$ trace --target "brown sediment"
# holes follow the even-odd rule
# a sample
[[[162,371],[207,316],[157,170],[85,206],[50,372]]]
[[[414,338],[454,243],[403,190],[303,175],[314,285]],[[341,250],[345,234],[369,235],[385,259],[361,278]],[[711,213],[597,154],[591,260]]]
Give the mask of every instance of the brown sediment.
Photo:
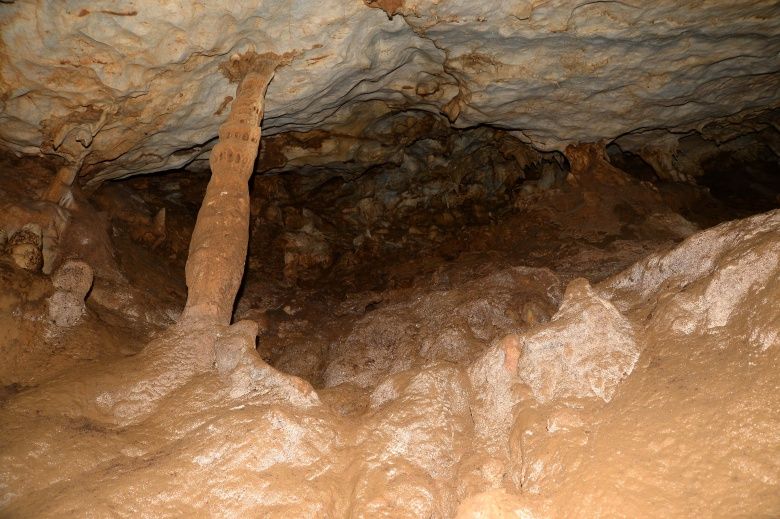
[[[607,157],[606,149],[603,143],[581,143],[569,145],[565,150],[565,154],[571,165],[572,178],[586,186],[592,183],[607,185],[625,185],[631,180],[626,173],[611,165]]]
[[[369,7],[378,8],[382,10],[390,17],[391,17],[397,14],[403,9],[404,5],[404,0],[363,0]]]

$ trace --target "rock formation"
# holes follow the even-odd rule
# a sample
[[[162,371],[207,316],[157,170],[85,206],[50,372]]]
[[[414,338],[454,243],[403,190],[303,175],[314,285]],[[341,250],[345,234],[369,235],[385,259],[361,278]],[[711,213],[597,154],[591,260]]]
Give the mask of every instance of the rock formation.
[[[230,2],[0,0],[0,517],[122,517],[513,518],[693,516],[780,517],[780,123],[780,12],[774,3],[748,0],[698,2],[554,0],[353,0]]]
[[[250,55],[232,59],[225,72],[236,75],[240,81],[229,121],[221,128],[223,140],[212,160],[213,170],[193,232],[186,270],[188,291],[187,302],[178,322],[148,344],[138,355],[124,359],[107,366],[94,376],[82,399],[64,404],[60,411],[67,415],[87,415],[103,421],[122,424],[138,422],[154,411],[159,401],[186,383],[195,375],[215,368],[224,375],[239,396],[259,385],[290,387],[289,391],[302,393],[305,402],[312,391],[304,381],[277,374],[260,359],[254,350],[257,328],[255,321],[243,321],[230,326],[235,296],[242,278],[246,255],[248,234],[249,200],[247,183],[257,152],[265,91],[280,60],[276,55]],[[49,301],[51,316],[59,326],[72,326],[82,314],[84,290],[59,287],[78,269],[77,264],[69,263],[53,279],[59,289]],[[41,394],[74,382],[66,376],[29,395],[33,406]]]
[[[7,236],[7,249],[17,265],[28,270],[36,271],[40,270],[49,275],[57,265],[60,253],[60,240],[66,231],[71,215],[70,210],[76,208],[72,186],[81,165],[81,159],[60,168],[37,200],[21,202],[7,202],[0,207],[0,236]]]
[[[49,316],[56,325],[62,327],[69,327],[75,325],[85,312],[85,300],[93,282],[93,273],[91,267],[82,261],[68,260],[52,274],[52,282],[56,290],[54,294],[48,299],[49,309]]]
[[[260,124],[264,111],[264,96],[280,59],[273,55],[235,57],[231,65],[241,75],[228,120],[220,127],[219,140],[212,153],[210,160],[212,175],[192,235],[186,270],[188,296],[181,323],[193,324],[199,321],[223,326],[230,324],[236,294],[243,275],[249,234],[249,204],[248,179],[252,173],[260,139]]]
[[[265,134],[318,129],[352,137],[326,153],[352,148],[362,141],[361,128],[381,116],[400,109],[445,113],[461,128],[494,123],[540,149],[562,151],[570,144],[633,136],[635,150],[650,147],[670,151],[669,141],[725,117],[739,122],[778,102],[777,79],[780,22],[772,2],[716,2],[703,6],[666,0],[649,5],[620,2],[495,0],[480,4],[464,1],[345,2],[328,0],[290,5],[284,0],[255,3],[205,3],[187,11],[151,0],[138,0],[124,10],[105,0],[78,9],[58,1],[10,2],[0,6],[3,49],[0,66],[5,91],[0,143],[18,153],[39,154],[49,140],[56,147],[67,134],[90,146],[84,169],[93,181],[170,169],[206,159],[234,89],[218,72],[214,58],[259,48],[299,55],[269,92],[269,111],[264,122]],[[391,16],[376,7],[389,3]],[[711,134],[708,140],[718,143],[723,140]]]

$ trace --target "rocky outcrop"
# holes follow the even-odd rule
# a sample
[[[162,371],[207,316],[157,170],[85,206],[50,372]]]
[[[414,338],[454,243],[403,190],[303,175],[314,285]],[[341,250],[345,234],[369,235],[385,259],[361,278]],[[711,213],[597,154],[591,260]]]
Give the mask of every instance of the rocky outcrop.
[[[70,209],[77,208],[71,187],[79,166],[71,165],[60,168],[56,175],[51,179],[48,188],[36,199],[5,201],[0,207],[0,246],[5,246],[7,252],[18,266],[33,271],[42,271],[49,275],[55,267],[60,255],[60,242],[67,229],[71,216]]]
[[[58,327],[69,327],[75,325],[86,311],[85,300],[93,282],[93,273],[89,265],[81,261],[68,260],[52,276],[52,282],[56,290],[54,294],[48,299],[49,311],[49,317]]]
[[[253,348],[257,327],[247,320],[228,326],[174,326],[146,344],[139,353],[86,361],[27,387],[6,387],[0,412],[0,508],[9,516],[58,517],[107,509],[122,517],[146,513],[165,515],[364,517],[552,517],[680,515],[778,515],[777,470],[778,428],[777,364],[780,357],[778,326],[780,212],[776,211],[714,227],[661,250],[596,284],[574,278],[562,295],[564,271],[483,263],[449,267],[413,289],[353,294],[294,339],[285,359],[288,367],[303,360],[307,342],[323,341],[331,356],[321,359],[323,374],[319,390],[262,362]],[[88,285],[83,266],[69,263],[52,277],[57,290],[81,293]],[[22,311],[29,324],[47,326],[45,305],[12,305],[0,314],[4,330],[16,330],[7,316]],[[58,332],[85,340],[105,327],[94,304],[78,324]],[[314,313],[292,308],[270,328],[289,333]],[[47,278],[0,263],[0,275],[15,275],[49,286]],[[333,325],[322,333],[315,329],[326,320]],[[575,261],[590,263],[594,256],[584,255]]]
[[[586,280],[578,278],[569,285],[559,310],[549,323],[519,339],[520,357],[518,365],[518,375],[532,390],[536,398],[543,402],[556,398],[579,397],[598,397],[606,401],[611,400],[619,383],[631,373],[639,356],[640,348],[632,326],[610,302],[596,295]]]
[[[193,232],[186,266],[187,302],[178,321],[147,344],[138,355],[118,360],[96,371],[79,396],[66,397],[59,409],[65,415],[82,415],[125,425],[142,420],[156,410],[157,403],[184,385],[193,377],[216,368],[237,396],[258,390],[258,386],[271,390],[278,383],[302,395],[304,401],[316,401],[307,383],[276,373],[261,360],[254,350],[258,327],[254,321],[242,321],[231,326],[233,305],[243,275],[248,241],[249,207],[248,181],[257,152],[265,91],[280,61],[278,56],[249,54],[231,60],[225,67],[226,75],[235,76],[239,83],[231,116],[222,129],[223,140],[212,155],[213,170]],[[92,272],[86,264],[69,262],[52,278],[57,291],[49,300],[49,314],[58,326],[73,326],[84,311],[83,302],[92,280]],[[76,383],[79,375],[71,373],[53,381],[43,392]],[[28,395],[33,406],[40,405],[41,390]]]

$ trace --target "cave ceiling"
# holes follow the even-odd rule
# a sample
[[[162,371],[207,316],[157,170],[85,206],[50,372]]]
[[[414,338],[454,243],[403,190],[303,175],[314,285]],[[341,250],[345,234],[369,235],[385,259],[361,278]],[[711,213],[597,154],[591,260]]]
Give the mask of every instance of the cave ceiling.
[[[438,114],[458,129],[486,125],[504,130],[541,151],[560,151],[575,142],[612,141],[622,136],[639,147],[722,122],[738,123],[780,105],[780,19],[776,2],[743,0],[679,2],[533,0],[495,1],[447,0],[191,1],[132,0],[128,1],[7,0],[0,5],[0,147],[19,155],[47,155],[84,160],[83,172],[91,182],[183,167],[207,158],[236,89],[219,69],[230,57],[248,51],[277,53],[290,59],[270,85],[263,128],[265,137],[287,132],[337,134],[356,141],[371,140],[370,128],[389,114],[401,112]],[[326,140],[316,139],[319,155],[354,156]]]

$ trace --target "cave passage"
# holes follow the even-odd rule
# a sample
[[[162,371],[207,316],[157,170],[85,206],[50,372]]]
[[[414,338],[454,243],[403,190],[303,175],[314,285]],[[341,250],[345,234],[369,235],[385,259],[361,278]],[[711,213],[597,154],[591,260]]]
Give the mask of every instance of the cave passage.
[[[136,0],[129,7],[0,1],[0,444],[0,517],[137,517],[401,518],[780,517],[780,169],[780,12],[768,2],[655,3],[638,7],[619,2],[469,2],[435,1],[209,2],[206,7]]]
[[[424,126],[393,161],[366,167],[350,163],[282,170],[263,167],[263,160],[304,137],[267,137],[253,169],[266,76],[240,84],[236,102],[211,156],[212,173],[196,168],[106,182],[87,196],[74,185],[66,208],[53,201],[31,202],[25,215],[46,206],[68,212],[67,227],[53,243],[61,264],[51,277],[23,269],[8,255],[0,271],[9,290],[3,329],[14,330],[3,378],[3,456],[12,461],[28,451],[30,437],[53,451],[63,449],[49,422],[70,430],[72,450],[57,455],[64,478],[83,478],[88,498],[74,487],[53,500],[39,500],[35,489],[54,486],[35,465],[3,471],[3,478],[21,493],[6,506],[13,513],[48,516],[104,500],[124,511],[136,506],[136,497],[105,493],[105,477],[124,488],[153,488],[144,507],[186,510],[200,490],[293,499],[282,513],[340,517],[346,509],[382,509],[400,513],[468,517],[486,510],[524,509],[535,515],[548,506],[567,517],[576,506],[552,491],[583,497],[604,492],[604,480],[620,488],[641,480],[643,495],[655,499],[657,481],[666,481],[654,464],[635,462],[649,448],[670,468],[668,485],[689,467],[687,457],[657,449],[663,444],[686,446],[708,456],[696,470],[724,474],[723,479],[693,478],[687,488],[702,495],[734,489],[727,468],[734,456],[762,456],[770,446],[747,439],[721,443],[713,456],[711,430],[733,430],[733,412],[753,430],[779,419],[770,386],[776,382],[779,217],[769,156],[743,161],[744,150],[678,154],[678,164],[694,164],[688,181],[666,179],[638,154],[596,144],[573,145],[562,152],[541,152],[494,128],[457,130],[430,114],[394,114],[389,141],[409,137],[411,123]],[[50,171],[35,161],[5,162],[51,192]],[[772,463],[738,488],[760,496]],[[227,516],[267,508],[248,498],[231,502]],[[662,505],[672,515],[692,498],[671,492]],[[619,490],[594,508],[604,511],[626,506]],[[775,499],[768,497],[731,510],[771,510]],[[133,454],[104,471],[120,444]],[[352,491],[329,490],[333,503],[314,489],[338,483]],[[248,112],[253,119],[247,127],[234,123]],[[42,349],[54,336],[60,349]],[[435,494],[442,484],[454,494]],[[233,479],[216,479],[215,469]],[[761,414],[749,402],[763,402]],[[158,493],[174,483],[176,492]]]

